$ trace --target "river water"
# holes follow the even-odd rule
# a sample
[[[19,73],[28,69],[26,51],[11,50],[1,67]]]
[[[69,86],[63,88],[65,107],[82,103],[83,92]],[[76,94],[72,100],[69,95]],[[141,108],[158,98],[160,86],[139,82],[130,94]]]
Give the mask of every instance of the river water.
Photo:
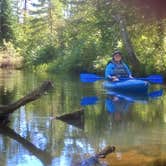
[[[79,75],[59,75],[55,74],[49,75],[45,73],[37,73],[7,70],[9,71],[0,70],[0,104],[5,105],[13,102],[19,99],[40,85],[45,80],[51,80],[54,86],[54,88],[39,99],[19,108],[10,117],[10,124],[0,130],[0,166],[43,166],[47,165],[52,166],[71,166],[78,162],[83,160],[99,151],[108,145],[115,145],[116,151],[112,156],[110,155],[111,160],[108,164],[121,166],[128,165],[147,165],[153,165],[158,160],[165,160],[166,152],[166,98],[164,85],[151,85],[148,96],[129,96],[113,94],[109,92],[102,87],[102,80],[91,83],[82,83],[79,79]],[[80,125],[72,125],[53,118],[66,113],[77,111],[81,108],[84,108],[84,122]]]

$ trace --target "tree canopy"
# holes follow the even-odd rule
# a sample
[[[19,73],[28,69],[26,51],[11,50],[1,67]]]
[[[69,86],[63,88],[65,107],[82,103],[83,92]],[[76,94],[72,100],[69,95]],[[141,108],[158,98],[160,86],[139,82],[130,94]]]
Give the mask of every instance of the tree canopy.
[[[10,5],[10,0],[2,0],[0,3],[0,42],[1,44],[3,39],[4,40],[8,41],[12,39],[13,39],[14,35],[13,37],[12,22],[12,11],[11,11],[12,9]]]
[[[35,66],[36,69],[41,69],[49,71],[78,72],[86,71],[91,72],[103,72],[105,66],[110,59],[113,51],[118,49],[123,52],[125,56],[124,58],[129,64],[133,71],[137,73],[147,74],[152,73],[166,73],[166,51],[165,28],[166,22],[165,15],[166,13],[164,9],[165,1],[161,0],[157,1],[153,0],[147,0],[143,1],[135,0],[53,0],[28,1],[24,0],[11,0],[12,4],[7,0],[2,0],[0,4],[1,13],[0,17],[1,23],[0,30],[0,34],[1,45],[3,45],[3,40],[10,42],[14,45],[14,47],[24,59],[25,65],[27,67]]]

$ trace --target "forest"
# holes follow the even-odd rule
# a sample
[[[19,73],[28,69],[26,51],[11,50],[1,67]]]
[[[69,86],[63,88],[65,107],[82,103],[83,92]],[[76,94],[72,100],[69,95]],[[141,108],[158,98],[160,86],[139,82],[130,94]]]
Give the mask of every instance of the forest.
[[[124,59],[129,65],[135,74],[141,74],[143,75],[155,73],[160,73],[164,75],[166,72],[166,21],[165,17],[166,13],[165,9],[166,3],[164,0],[146,0],[142,1],[136,0],[1,0],[0,5],[0,67],[12,67],[16,69],[30,69],[38,71],[55,72],[77,72],[79,73],[84,71],[88,72],[103,73],[106,65],[111,58],[112,53],[116,50],[120,50],[124,55]]]

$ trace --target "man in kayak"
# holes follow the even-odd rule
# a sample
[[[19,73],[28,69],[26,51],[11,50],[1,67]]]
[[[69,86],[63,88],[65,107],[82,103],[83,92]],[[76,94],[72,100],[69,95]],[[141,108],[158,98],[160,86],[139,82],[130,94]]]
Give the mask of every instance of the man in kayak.
[[[123,62],[122,57],[122,53],[119,51],[117,51],[113,53],[112,57],[112,61],[108,63],[107,67],[106,65],[105,74],[105,78],[110,80],[113,81],[119,81],[120,78],[133,78],[130,70],[127,65]]]

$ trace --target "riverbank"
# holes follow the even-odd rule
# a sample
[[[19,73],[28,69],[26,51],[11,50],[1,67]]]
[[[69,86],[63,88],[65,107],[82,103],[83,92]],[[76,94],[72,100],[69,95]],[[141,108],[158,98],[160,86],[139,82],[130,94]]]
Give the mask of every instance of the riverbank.
[[[23,68],[23,57],[19,56],[10,55],[6,52],[5,51],[1,51],[0,54],[0,68],[6,68],[19,69]]]
[[[155,144],[151,145],[146,145],[138,146],[128,149],[117,148],[115,153],[110,154],[103,160],[106,162],[110,165],[115,166],[130,166],[128,165],[135,166],[165,166],[166,164],[166,150],[164,153],[162,150],[162,153],[160,147],[158,144]],[[165,147],[165,145],[163,145],[163,150]]]

